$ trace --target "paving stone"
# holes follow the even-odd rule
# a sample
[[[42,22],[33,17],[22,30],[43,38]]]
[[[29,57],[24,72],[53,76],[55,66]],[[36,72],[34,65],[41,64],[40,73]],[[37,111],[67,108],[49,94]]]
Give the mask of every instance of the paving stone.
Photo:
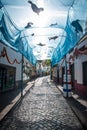
[[[0,130],[83,130],[83,129],[79,121],[69,106],[66,101],[63,97],[60,92],[52,82],[51,83],[49,77],[41,77],[43,78],[38,78],[35,82],[34,88],[30,90],[23,99],[14,110],[9,113],[8,115],[3,121],[0,126]]]

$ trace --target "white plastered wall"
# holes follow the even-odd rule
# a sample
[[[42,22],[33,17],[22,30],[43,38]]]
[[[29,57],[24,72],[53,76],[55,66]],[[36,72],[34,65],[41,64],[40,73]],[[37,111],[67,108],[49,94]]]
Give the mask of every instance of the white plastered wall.
[[[83,54],[82,55],[78,55],[77,60],[76,58],[74,63],[75,67],[75,80],[77,80],[77,83],[83,84],[83,68],[82,63],[86,61],[87,61],[87,55]],[[79,44],[78,48],[80,48],[85,45],[86,48],[87,46],[87,39],[86,39],[80,44]]]
[[[82,67],[82,63],[81,59],[76,59],[74,64],[75,66],[75,80],[77,80],[77,83],[82,84],[83,84],[83,74]]]
[[[22,58],[22,55],[19,53],[8,47],[1,43],[0,44],[0,56],[1,54],[2,49],[3,51],[3,47],[5,47],[7,52],[8,58],[9,56],[10,61],[14,61],[14,59],[17,59],[18,62],[20,62]],[[14,67],[16,67],[16,81],[22,80],[21,79],[21,62],[20,64],[14,63],[13,65],[8,62],[6,58],[7,57],[1,57],[0,59],[0,63],[6,65]]]
[[[58,64],[59,66],[59,78],[62,78],[62,67],[66,66],[65,65],[65,62],[63,58]]]
[[[56,77],[57,77],[57,67],[54,67],[53,76]]]

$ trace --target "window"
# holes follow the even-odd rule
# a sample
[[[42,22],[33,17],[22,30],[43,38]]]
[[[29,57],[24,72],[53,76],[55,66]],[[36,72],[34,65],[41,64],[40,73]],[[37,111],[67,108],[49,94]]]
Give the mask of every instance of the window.
[[[85,62],[83,62],[83,84],[86,85],[87,85],[87,61]]]
[[[5,65],[1,65],[0,63],[0,92],[6,91],[14,88],[15,86],[15,73],[16,69],[13,67]]]

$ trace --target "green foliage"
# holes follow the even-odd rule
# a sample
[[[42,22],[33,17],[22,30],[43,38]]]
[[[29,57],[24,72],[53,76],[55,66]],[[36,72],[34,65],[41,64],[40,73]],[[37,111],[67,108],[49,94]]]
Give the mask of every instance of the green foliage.
[[[46,60],[46,62],[45,62],[47,66],[50,66],[51,62],[50,60]]]

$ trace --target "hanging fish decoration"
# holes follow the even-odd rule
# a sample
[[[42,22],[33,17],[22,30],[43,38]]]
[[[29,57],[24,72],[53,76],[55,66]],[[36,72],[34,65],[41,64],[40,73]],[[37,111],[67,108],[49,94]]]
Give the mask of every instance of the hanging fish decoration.
[[[71,25],[75,28],[76,33],[83,32],[83,28],[81,26],[79,22],[81,20],[76,19],[78,20],[72,21]]]
[[[51,27],[59,24],[56,23],[58,22],[55,23],[50,25]]]
[[[28,28],[32,26],[34,24],[32,22],[28,22],[26,26],[24,27],[27,28]]]
[[[45,46],[45,44],[40,43],[36,45],[42,46]]]
[[[32,33],[31,36],[34,36],[34,33]]]
[[[52,37],[47,38],[50,40],[55,40],[60,36],[56,36]]]
[[[34,12],[37,13],[38,16],[40,12],[45,10],[43,9],[45,8],[40,7],[42,8],[38,8],[37,5],[30,1],[27,2],[32,5],[31,6],[31,7]]]

